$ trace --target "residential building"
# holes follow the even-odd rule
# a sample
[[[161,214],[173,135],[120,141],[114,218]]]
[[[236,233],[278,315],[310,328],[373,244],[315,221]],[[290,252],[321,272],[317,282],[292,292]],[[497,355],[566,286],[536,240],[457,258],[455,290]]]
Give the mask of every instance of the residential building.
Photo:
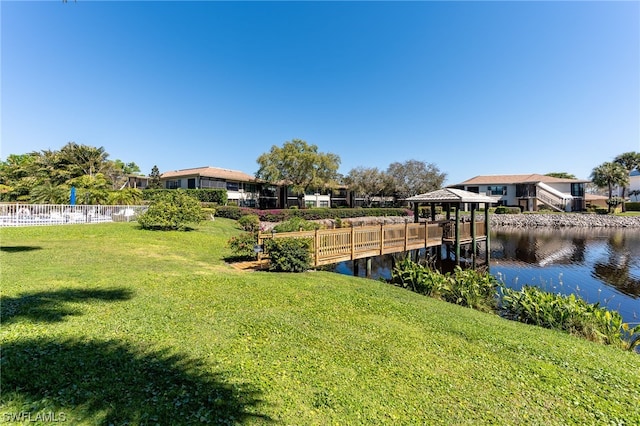
[[[522,175],[496,175],[478,176],[449,187],[461,189],[494,197],[498,205],[513,206],[518,206],[524,211],[536,211],[542,208],[547,208],[558,211],[583,211],[585,207],[585,185],[589,180],[558,178],[537,174],[524,174]]]
[[[255,177],[240,171],[208,166],[203,167],[170,171],[161,174],[160,180],[164,188],[171,189],[213,189],[217,188],[222,189],[226,189],[227,193],[228,203],[237,205],[243,207],[256,207],[259,205],[260,191],[260,185]]]
[[[128,175],[126,181],[120,189],[122,189],[126,187],[130,188],[145,189],[148,187],[149,177],[145,176],[133,175]]]

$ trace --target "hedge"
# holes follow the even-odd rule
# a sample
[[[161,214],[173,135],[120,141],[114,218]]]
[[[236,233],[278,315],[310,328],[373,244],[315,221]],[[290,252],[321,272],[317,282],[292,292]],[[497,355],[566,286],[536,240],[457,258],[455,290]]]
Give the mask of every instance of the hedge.
[[[224,189],[182,189],[186,194],[204,203],[214,203],[218,205],[223,205],[227,203],[227,191]],[[169,193],[175,191],[175,189],[146,189],[142,191],[143,195],[143,199],[148,201],[154,199],[159,194]]]
[[[401,208],[352,208],[330,209],[326,208],[308,209],[273,209],[263,210],[232,206],[221,206],[216,208],[216,216],[226,218],[237,220],[246,215],[257,215],[262,222],[280,222],[288,220],[294,217],[298,217],[308,220],[356,218],[357,217],[400,216],[410,216],[414,213],[409,210]]]
[[[625,203],[625,210],[628,211],[640,211],[640,202],[629,202]]]

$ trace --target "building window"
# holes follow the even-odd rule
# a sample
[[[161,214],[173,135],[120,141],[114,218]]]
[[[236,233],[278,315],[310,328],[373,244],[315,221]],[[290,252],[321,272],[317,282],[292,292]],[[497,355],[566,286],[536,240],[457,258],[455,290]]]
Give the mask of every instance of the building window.
[[[573,196],[580,197],[584,197],[584,183],[572,183],[571,186],[571,195]]]
[[[488,186],[487,188],[487,192],[491,195],[507,195],[507,187],[505,186]]]
[[[312,208],[316,207],[315,201],[307,201],[306,200],[305,205],[307,208]]]
[[[226,185],[226,189],[229,191],[238,191],[239,189],[239,183],[237,182],[227,182]]]
[[[169,189],[176,189],[181,188],[181,180],[168,180],[166,183],[166,188]]]
[[[328,208],[329,206],[329,201],[325,201],[321,200],[319,203],[319,207],[324,208]]]

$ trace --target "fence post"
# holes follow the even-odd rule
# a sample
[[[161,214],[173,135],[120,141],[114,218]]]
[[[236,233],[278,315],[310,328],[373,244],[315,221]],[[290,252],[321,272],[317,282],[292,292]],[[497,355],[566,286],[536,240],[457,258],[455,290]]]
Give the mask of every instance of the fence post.
[[[318,266],[320,246],[319,234],[319,230],[315,228],[314,241],[314,267]]]
[[[351,250],[351,254],[350,256],[352,260],[354,259],[355,249],[355,229],[352,223],[350,235]]]

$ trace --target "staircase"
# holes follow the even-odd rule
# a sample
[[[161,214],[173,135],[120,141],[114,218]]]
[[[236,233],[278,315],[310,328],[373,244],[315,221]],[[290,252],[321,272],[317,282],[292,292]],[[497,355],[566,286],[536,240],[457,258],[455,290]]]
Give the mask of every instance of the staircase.
[[[566,211],[567,204],[571,201],[572,197],[565,194],[541,182],[537,184],[536,198],[541,202],[551,208],[557,211]]]

